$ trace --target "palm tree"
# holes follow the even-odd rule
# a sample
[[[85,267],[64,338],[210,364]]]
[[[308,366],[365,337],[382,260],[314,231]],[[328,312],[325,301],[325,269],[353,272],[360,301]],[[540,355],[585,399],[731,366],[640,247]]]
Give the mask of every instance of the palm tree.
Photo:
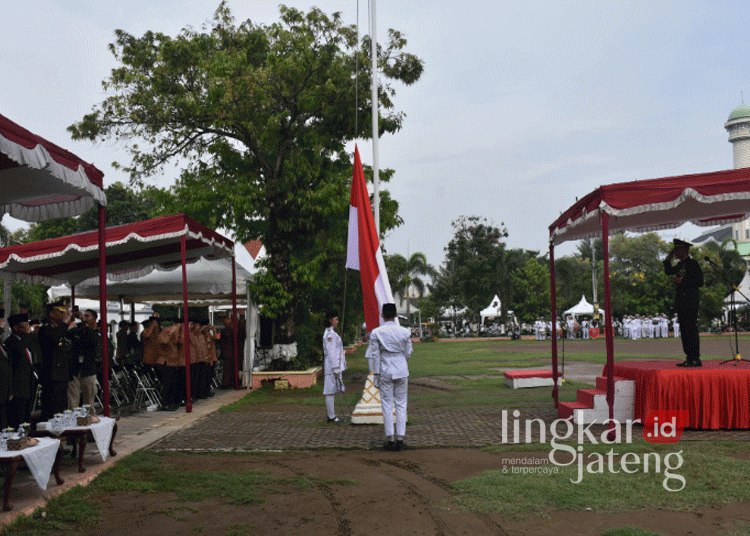
[[[426,286],[422,276],[428,276],[433,279],[438,272],[427,261],[426,255],[420,252],[416,252],[407,259],[403,256],[399,254],[394,254],[387,257],[388,274],[393,290],[402,296],[406,296],[407,308],[407,318],[410,318],[410,293],[412,286],[416,290],[420,298],[424,295]]]

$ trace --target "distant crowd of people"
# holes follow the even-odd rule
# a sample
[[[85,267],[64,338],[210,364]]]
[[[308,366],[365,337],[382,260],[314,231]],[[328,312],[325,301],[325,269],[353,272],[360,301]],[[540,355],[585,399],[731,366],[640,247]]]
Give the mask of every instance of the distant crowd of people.
[[[664,313],[648,315],[625,315],[621,321],[613,320],[613,329],[616,334],[624,338],[634,340],[644,338],[666,338],[672,336],[676,338],[680,337],[680,325],[676,313],[671,320]],[[557,334],[558,339],[564,337],[568,339],[591,339],[591,329],[601,329],[601,322],[590,318],[584,318],[579,321],[574,316],[568,316],[564,322],[557,321],[554,330]],[[539,317],[534,323],[533,328],[537,340],[549,340],[553,331],[551,323]]]
[[[671,320],[664,313],[652,315],[628,315],[624,316],[621,322],[616,322],[616,332],[624,338],[634,340],[642,338],[666,338],[670,336],[670,324],[671,322],[673,336],[676,338],[680,337],[680,326],[676,313]]]
[[[582,339],[586,340],[592,338],[591,331],[599,328],[599,321],[594,319],[584,318],[579,322],[574,316],[568,316],[564,322],[556,321],[555,326],[553,330],[551,321],[546,321],[539,316],[532,326],[535,334],[536,340],[546,340],[551,339],[552,333],[556,333],[558,339],[564,337],[568,339]]]

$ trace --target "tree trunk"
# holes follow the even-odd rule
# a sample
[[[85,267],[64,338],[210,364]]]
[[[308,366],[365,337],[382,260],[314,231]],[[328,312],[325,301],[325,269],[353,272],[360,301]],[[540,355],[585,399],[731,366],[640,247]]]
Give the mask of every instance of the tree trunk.
[[[269,272],[280,285],[285,292],[293,297],[282,309],[282,312],[277,316],[274,323],[275,341],[280,344],[290,344],[295,341],[295,319],[296,307],[293,276],[291,272],[291,246],[290,242],[278,225],[280,218],[278,207],[283,206],[281,201],[270,201],[269,219],[268,242],[266,246],[269,257]]]

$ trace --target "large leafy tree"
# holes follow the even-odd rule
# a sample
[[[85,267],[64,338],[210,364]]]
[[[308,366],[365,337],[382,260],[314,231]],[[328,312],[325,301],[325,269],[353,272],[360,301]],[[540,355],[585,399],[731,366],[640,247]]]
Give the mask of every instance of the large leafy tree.
[[[745,261],[737,250],[735,240],[728,239],[723,243],[709,242],[694,250],[691,249],[691,256],[701,261],[706,257],[712,260],[714,265],[704,264],[704,287],[701,289],[699,319],[704,328],[710,326],[713,320],[722,317],[723,311],[725,305],[724,300],[733,290],[733,286],[738,286],[742,280],[746,269]]]
[[[76,139],[102,140],[112,138],[130,142],[131,163],[125,167],[134,181],[141,181],[172,161],[185,167],[174,190],[192,214],[200,214],[202,223],[233,229],[240,240],[260,238],[267,248],[266,277],[259,278],[257,290],[264,305],[263,313],[277,318],[277,341],[293,341],[305,286],[317,275],[322,259],[315,246],[337,206],[338,184],[350,177],[351,161],[344,151],[345,143],[356,138],[355,123],[365,132],[371,131],[369,94],[363,91],[355,98],[356,87],[369,87],[369,72],[357,68],[368,63],[369,38],[358,41],[355,27],[343,25],[339,13],[329,17],[315,7],[307,13],[281,6],[280,21],[264,26],[248,20],[236,26],[226,2],[221,2],[212,21],[200,32],[186,27],[176,38],[150,31],[139,38],[118,30],[111,50],[121,64],[103,84],[110,96],[70,129]],[[402,51],[407,42],[399,32],[391,30],[386,44],[378,48],[378,64],[381,72],[379,133],[398,131],[404,115],[394,110],[392,80],[410,84],[420,79],[423,67],[420,59]]]
[[[671,283],[671,278],[665,275],[662,261],[672,246],[665,242],[655,233],[647,233],[634,236],[619,234],[613,236],[610,241],[610,279],[613,317],[617,318],[625,314],[644,314],[667,313],[671,310],[674,299],[674,290]]]
[[[432,303],[432,307],[427,307],[435,311],[435,317],[438,318],[440,309],[452,309],[456,311],[464,307],[463,302],[463,296],[455,261],[448,259],[438,268],[437,274],[432,283],[427,285],[430,292],[429,299]]]
[[[518,286],[519,280],[517,276],[519,272],[524,271],[529,260],[535,259],[539,262],[543,262],[539,257],[539,252],[517,248],[502,249],[501,263],[498,267],[498,271],[500,280],[500,286],[498,290],[498,296],[501,301],[501,309],[504,317],[509,308],[517,311],[517,305],[521,300],[519,295],[523,290]],[[543,293],[543,287],[538,290]]]
[[[498,228],[486,218],[477,216],[462,216],[453,222],[454,236],[446,247],[446,268],[452,272],[451,278],[456,286],[457,295],[461,302],[472,311],[474,318],[478,318],[480,312],[489,302],[502,286],[503,264],[505,253],[504,239],[509,235],[503,224]]]
[[[520,322],[533,323],[539,316],[549,319],[551,305],[549,287],[549,268],[544,262],[537,258],[530,258],[525,262],[524,266],[512,273],[515,288],[514,311]]]

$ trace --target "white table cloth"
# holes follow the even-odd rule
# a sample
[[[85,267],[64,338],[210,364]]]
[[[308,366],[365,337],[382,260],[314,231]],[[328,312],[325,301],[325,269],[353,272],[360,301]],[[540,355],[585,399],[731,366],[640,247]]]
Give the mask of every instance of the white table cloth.
[[[106,461],[108,455],[114,427],[116,421],[112,418],[103,416],[98,416],[100,422],[85,426],[70,426],[63,429],[51,429],[49,421],[41,422],[37,424],[37,430],[42,430],[47,431],[57,436],[63,435],[67,431],[91,431],[98,449],[103,461]]]
[[[39,443],[32,447],[17,451],[0,450],[0,458],[12,458],[16,456],[21,455],[29,468],[31,473],[40,489],[46,490],[50,475],[60,444],[60,440],[51,438],[43,438],[38,438]]]

